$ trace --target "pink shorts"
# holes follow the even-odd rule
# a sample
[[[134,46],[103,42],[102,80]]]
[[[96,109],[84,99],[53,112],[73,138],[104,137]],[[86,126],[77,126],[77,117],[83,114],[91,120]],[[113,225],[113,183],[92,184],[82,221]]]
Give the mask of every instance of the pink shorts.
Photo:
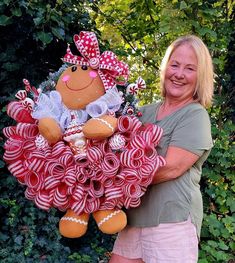
[[[113,253],[129,259],[142,259],[146,263],[196,263],[198,259],[198,240],[195,226],[191,222],[190,217],[187,221],[178,223],[165,223],[155,227],[140,228],[127,226],[124,230],[119,233],[114,245]]]

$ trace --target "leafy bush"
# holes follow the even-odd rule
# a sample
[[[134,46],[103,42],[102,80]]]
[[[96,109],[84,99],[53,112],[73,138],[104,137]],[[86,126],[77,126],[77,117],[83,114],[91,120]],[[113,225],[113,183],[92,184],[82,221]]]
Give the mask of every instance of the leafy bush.
[[[222,263],[235,258],[234,254],[235,248],[235,218],[234,214],[235,210],[235,200],[234,195],[235,191],[234,168],[235,159],[234,136],[235,125],[230,121],[226,121],[220,128],[213,122],[213,130],[214,146],[203,171],[203,184],[204,214],[204,218],[202,230],[202,236],[199,263],[220,262]]]
[[[88,12],[86,11],[84,1],[66,0],[61,1],[59,0],[38,0],[21,0],[17,1],[9,0],[5,0],[0,2],[0,36],[1,40],[0,47],[0,55],[1,73],[0,80],[2,84],[1,89],[2,94],[7,94],[11,93],[15,90],[21,88],[22,78],[28,78],[32,84],[36,85],[46,78],[50,71],[58,70],[61,64],[60,58],[64,55],[68,43],[72,43],[72,38],[74,34],[83,30],[90,30],[94,27],[91,22]]]
[[[135,76],[139,74],[146,80],[148,88],[143,93],[143,101],[147,103],[158,95],[156,87],[159,63],[167,45],[178,36],[187,33],[195,33],[203,38],[212,52],[217,75],[216,103],[210,112],[214,142],[214,147],[203,170],[202,187],[204,203],[204,217],[200,248],[199,263],[222,263],[234,260],[235,242],[234,157],[234,125],[231,121],[234,117],[230,109],[234,106],[234,86],[235,82],[234,61],[234,1],[203,1],[199,0],[189,1],[159,1],[159,5],[154,1],[131,0],[107,1],[47,0],[2,0],[0,4],[0,63],[1,67],[0,130],[14,122],[7,117],[5,106],[13,97],[17,90],[22,89],[22,79],[26,78],[36,87],[45,79],[49,72],[57,71],[61,65],[60,57],[64,55],[67,43],[72,43],[72,35],[82,30],[90,30],[98,32],[97,28],[102,29],[104,38],[111,39],[112,47],[116,48],[115,53],[119,55],[129,55],[129,62],[133,67]],[[1,179],[0,190],[0,261],[4,263],[53,262],[59,263],[86,262],[107,262],[115,236],[102,235],[91,217],[88,232],[81,239],[67,239],[60,236],[58,232],[58,223],[63,213],[53,209],[48,212],[42,211],[37,208],[29,201],[24,198],[24,189],[8,172],[3,161],[0,160],[0,175]],[[0,133],[0,153],[2,157],[4,140]],[[94,10],[93,15],[95,22],[91,20],[86,6]],[[174,23],[170,22],[174,16]],[[123,50],[124,44],[127,52]]]
[[[9,0],[3,0],[0,4],[0,56],[1,74],[0,78],[1,86],[1,95],[0,102],[2,106],[0,112],[0,131],[6,126],[12,125],[13,121],[7,117],[6,110],[7,103],[12,100],[16,91],[23,88],[22,78],[26,78],[35,86],[45,80],[49,72],[57,71],[62,64],[60,58],[64,55],[68,43],[72,43],[72,35],[83,30],[91,30],[95,31],[94,26],[89,19],[89,15],[85,8],[85,2],[72,0],[38,0],[21,0],[17,1]],[[98,262],[100,258],[106,259],[105,253],[111,249],[112,242],[110,242],[111,236],[102,235],[91,220],[88,233],[81,239],[69,240],[60,236],[58,230],[58,223],[63,213],[53,209],[49,212],[41,211],[32,203],[24,198],[24,188],[8,173],[4,162],[0,159],[0,175],[1,179],[0,190],[0,210],[1,214],[0,223],[0,261],[4,263],[47,262],[65,263],[74,262]],[[4,138],[0,132],[0,153],[3,157],[3,150]]]

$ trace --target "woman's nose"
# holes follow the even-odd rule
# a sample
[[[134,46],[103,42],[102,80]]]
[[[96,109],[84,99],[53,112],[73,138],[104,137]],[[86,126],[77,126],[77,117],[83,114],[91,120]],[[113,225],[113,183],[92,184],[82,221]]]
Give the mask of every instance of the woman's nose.
[[[178,69],[175,73],[175,77],[179,79],[185,78],[184,77],[184,70],[182,68],[178,68]]]

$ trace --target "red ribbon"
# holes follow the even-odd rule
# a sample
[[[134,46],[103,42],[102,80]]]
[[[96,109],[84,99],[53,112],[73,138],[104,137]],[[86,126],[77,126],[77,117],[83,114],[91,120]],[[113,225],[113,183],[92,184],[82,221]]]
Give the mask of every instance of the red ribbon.
[[[7,114],[12,118],[18,122],[30,123],[34,123],[37,121],[33,119],[31,115],[31,111],[23,106],[21,102],[15,101],[11,101],[7,106]]]
[[[118,60],[116,55],[110,51],[106,51],[101,54],[100,53],[98,42],[95,34],[92,32],[81,31],[79,35],[74,35],[74,41],[76,46],[80,53],[81,53],[82,57],[73,55],[69,47],[67,49],[67,53],[63,59],[66,62],[74,64],[90,66],[92,69],[97,70],[106,90],[112,88],[116,84],[125,84],[128,78],[129,72],[128,65],[123,62]],[[122,76],[123,81],[117,80]]]
[[[69,146],[67,146],[62,140],[52,146],[47,145],[43,148],[37,147],[38,130],[34,122],[30,123],[26,122],[5,128],[4,133],[8,139],[4,146],[5,150],[4,157],[5,161],[9,164],[8,169],[17,179],[22,184],[26,186],[25,197],[34,201],[37,206],[47,210],[53,206],[63,211],[70,208],[77,214],[85,212],[91,213],[100,209],[118,209],[123,207],[137,207],[140,203],[140,197],[144,194],[154,175],[161,166],[165,165],[165,160],[157,154],[155,148],[162,134],[162,129],[154,125],[143,126],[137,118],[129,116],[123,116],[118,119],[118,131],[113,135],[117,134],[124,137],[126,142],[121,152],[112,151],[108,140],[98,141],[88,140],[87,156],[85,158],[81,156],[74,156]],[[22,109],[17,113],[22,114]],[[17,114],[13,115],[18,119]]]

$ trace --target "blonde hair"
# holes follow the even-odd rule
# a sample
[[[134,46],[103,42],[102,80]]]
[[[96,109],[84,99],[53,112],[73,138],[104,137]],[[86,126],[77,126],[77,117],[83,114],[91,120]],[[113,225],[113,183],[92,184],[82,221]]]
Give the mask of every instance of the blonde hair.
[[[166,97],[164,84],[167,65],[169,61],[172,54],[176,48],[184,44],[189,44],[193,49],[196,55],[198,63],[197,72],[197,82],[194,94],[194,99],[199,102],[202,106],[207,107],[211,106],[213,97],[214,87],[214,75],[213,68],[212,59],[207,47],[199,37],[192,35],[188,35],[180,37],[173,42],[167,49],[164,57],[161,64],[160,71],[160,85],[163,97]]]

